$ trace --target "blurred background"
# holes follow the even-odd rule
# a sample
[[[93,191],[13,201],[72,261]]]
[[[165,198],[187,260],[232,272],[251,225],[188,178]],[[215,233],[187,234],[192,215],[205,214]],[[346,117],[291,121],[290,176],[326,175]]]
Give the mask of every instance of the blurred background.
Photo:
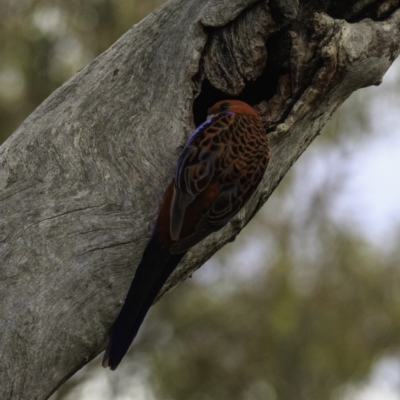
[[[400,177],[400,63],[396,62],[388,72],[381,86],[364,89],[354,94],[338,111],[319,137],[295,165],[263,208],[235,242],[225,247],[188,280],[153,307],[131,351],[116,372],[102,369],[99,357],[78,372],[53,395],[52,400],[226,400],[400,400]],[[4,141],[50,93],[114,42],[134,24],[164,2],[160,0],[0,0],[0,142]]]

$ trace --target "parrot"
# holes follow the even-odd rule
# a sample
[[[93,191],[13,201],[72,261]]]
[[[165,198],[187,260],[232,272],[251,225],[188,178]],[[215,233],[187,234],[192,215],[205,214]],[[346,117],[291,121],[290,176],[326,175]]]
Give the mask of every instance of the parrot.
[[[168,278],[188,251],[203,239],[227,225],[248,201],[260,183],[270,159],[270,152],[267,134],[261,119],[253,107],[239,100],[221,100],[208,110],[207,120],[195,129],[188,138],[178,159],[174,175],[163,196],[156,221],[149,241],[144,251],[121,310],[112,327],[102,364],[112,370],[116,369],[129,349],[149,309]]]

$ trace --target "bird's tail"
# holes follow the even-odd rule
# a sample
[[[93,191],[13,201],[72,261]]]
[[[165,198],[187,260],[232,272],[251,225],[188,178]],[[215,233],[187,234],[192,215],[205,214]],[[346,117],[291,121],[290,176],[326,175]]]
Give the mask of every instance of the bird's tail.
[[[168,250],[162,249],[160,245],[158,235],[155,228],[153,235],[148,244],[144,252],[142,260],[138,267],[122,308],[112,328],[108,345],[102,363],[104,367],[110,367],[111,370],[115,370],[127,352],[139,329],[148,311],[167,279],[186,253],[171,255]]]

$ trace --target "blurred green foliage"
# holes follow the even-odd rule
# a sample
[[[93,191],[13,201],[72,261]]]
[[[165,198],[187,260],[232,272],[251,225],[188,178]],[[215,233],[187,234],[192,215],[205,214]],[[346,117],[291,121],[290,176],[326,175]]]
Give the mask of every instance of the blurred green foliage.
[[[343,184],[348,149],[372,132],[368,116],[368,96],[358,95],[342,108],[319,140],[282,183],[264,208],[234,243],[223,249],[190,280],[162,299],[152,310],[133,348],[116,373],[102,370],[97,358],[62,386],[52,399],[104,400],[120,398],[178,400],[303,400],[339,399],[340,388],[348,383],[364,380],[379,357],[398,352],[400,341],[400,290],[399,252],[376,248],[358,233],[334,221],[330,213]],[[20,0],[16,2],[0,0],[1,41],[0,46],[0,142],[5,139],[52,91],[108,47],[133,25],[165,1],[115,0]]]
[[[400,317],[399,272],[396,265],[388,263],[368,245],[335,229],[321,237],[327,257],[315,259],[288,256],[288,248],[278,252],[279,256],[266,270],[259,271],[252,279],[239,282],[233,293],[225,297],[211,296],[209,290],[218,292],[218,282],[206,289],[187,284],[178,296],[169,296],[159,308],[160,317],[173,326],[173,336],[157,350],[153,360],[153,381],[158,382],[159,389],[156,398],[164,399],[282,399],[287,400],[328,399],[336,388],[348,380],[361,379],[367,374],[375,357],[399,345]],[[299,282],[296,264],[309,268],[309,277]],[[332,242],[336,250],[330,249]]]

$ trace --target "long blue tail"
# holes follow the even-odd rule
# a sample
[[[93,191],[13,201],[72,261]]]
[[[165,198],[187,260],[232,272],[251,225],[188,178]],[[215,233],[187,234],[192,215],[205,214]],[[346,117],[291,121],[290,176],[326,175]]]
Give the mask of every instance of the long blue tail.
[[[165,282],[186,253],[171,255],[168,250],[163,250],[160,246],[157,233],[154,233],[147,246],[137,270],[120,313],[113,325],[108,346],[107,346],[103,360],[103,366],[115,370],[127,352],[137,333],[148,311]]]

